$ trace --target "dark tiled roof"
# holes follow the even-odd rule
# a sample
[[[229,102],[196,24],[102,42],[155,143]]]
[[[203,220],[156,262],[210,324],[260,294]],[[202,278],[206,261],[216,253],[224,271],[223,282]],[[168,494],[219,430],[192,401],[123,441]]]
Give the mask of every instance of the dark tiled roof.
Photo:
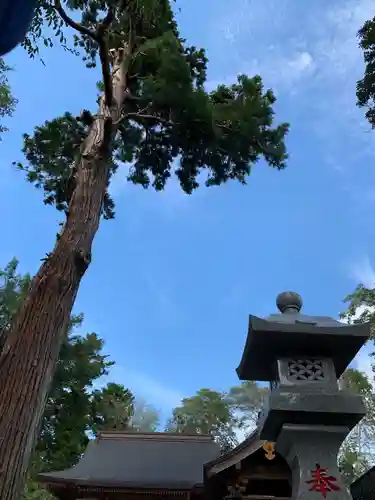
[[[190,488],[195,485],[203,483],[203,476],[204,464],[213,460],[220,455],[219,445],[208,436],[193,436],[180,434],[160,433],[140,433],[104,432],[97,439],[90,442],[84,455],[75,467],[67,470],[42,474],[39,477],[42,482],[52,482],[80,484],[122,485],[126,487],[161,488]]]

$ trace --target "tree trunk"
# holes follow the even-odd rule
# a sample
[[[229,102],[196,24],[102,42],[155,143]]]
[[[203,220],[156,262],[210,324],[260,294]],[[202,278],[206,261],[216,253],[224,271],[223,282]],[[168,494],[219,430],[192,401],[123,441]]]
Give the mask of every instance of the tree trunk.
[[[38,433],[50,385],[55,369],[61,343],[67,329],[70,316],[82,277],[90,263],[92,243],[99,226],[101,212],[109,174],[108,160],[111,150],[111,142],[117,128],[116,122],[120,117],[126,94],[126,81],[122,61],[126,55],[123,49],[114,54],[111,74],[113,103],[107,106],[104,96],[100,99],[99,109],[85,141],[82,154],[76,165],[76,186],[70,202],[66,222],[53,251],[47,258],[32,281],[28,295],[15,318],[0,357],[0,500],[19,500],[24,484],[24,480],[34,443]]]

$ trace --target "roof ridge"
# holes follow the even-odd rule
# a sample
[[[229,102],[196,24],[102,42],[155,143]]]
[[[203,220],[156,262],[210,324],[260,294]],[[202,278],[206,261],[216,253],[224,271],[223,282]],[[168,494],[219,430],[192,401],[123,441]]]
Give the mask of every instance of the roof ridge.
[[[97,436],[96,440],[114,439],[129,440],[144,440],[167,441],[189,441],[212,442],[213,440],[212,436],[204,434],[188,434],[180,433],[158,432],[142,432],[120,431],[112,430],[114,431],[101,431]]]

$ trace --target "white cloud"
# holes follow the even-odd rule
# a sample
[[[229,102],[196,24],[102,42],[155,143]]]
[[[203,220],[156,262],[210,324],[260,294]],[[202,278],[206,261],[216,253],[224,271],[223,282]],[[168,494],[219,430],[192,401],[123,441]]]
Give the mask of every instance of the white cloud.
[[[372,265],[368,256],[365,256],[349,266],[349,273],[351,278],[358,284],[362,284],[366,287],[371,288],[375,288],[375,271]]]
[[[175,406],[179,405],[183,397],[181,393],[172,387],[166,385],[144,373],[132,372],[126,371],[126,376],[131,386],[134,387],[135,394],[138,394],[148,402],[153,405],[161,407],[164,411],[171,411]]]
[[[100,388],[112,381],[123,385],[132,391],[135,396],[144,400],[162,412],[163,416],[169,416],[171,410],[181,402],[183,395],[177,389],[165,384],[146,373],[128,369],[120,365],[115,365],[111,370],[109,375],[101,379]]]
[[[363,61],[361,51],[358,46],[358,42],[357,35],[358,31],[366,20],[373,17],[374,13],[373,5],[370,0],[346,0],[348,1],[333,3],[332,7],[325,10],[322,24],[318,23],[316,26],[315,35],[316,39],[315,50],[319,55],[321,70],[325,73],[327,77],[333,80],[334,76],[340,75],[345,78],[348,74],[353,76],[352,71],[362,71]]]
[[[309,52],[301,52],[296,55],[296,57],[288,62],[288,66],[293,70],[297,71],[299,73],[312,66],[313,62],[313,58]]]
[[[356,106],[356,82],[363,76],[364,68],[363,54],[358,45],[357,33],[367,19],[371,19],[375,13],[372,0],[331,0],[323,6],[317,2],[296,2],[292,0],[262,0],[233,0],[216,10],[216,20],[212,23],[210,36],[213,40],[210,59],[211,67],[217,61],[217,66],[223,74],[215,73],[215,79],[234,80],[237,73],[260,74],[263,78],[266,87],[271,87],[275,91],[279,103],[286,105],[293,115],[291,136],[298,125],[298,119],[308,128],[312,140],[321,144],[323,151],[322,163],[336,172],[341,186],[357,211],[368,213],[369,206],[375,205],[374,185],[375,181],[375,171],[372,167],[375,154],[375,145],[373,133],[364,115],[364,111]],[[289,120],[288,114],[281,119]]]
[[[132,206],[131,214],[139,220],[139,214],[143,211],[148,211],[153,213],[157,211],[163,215],[166,219],[175,217],[185,210],[189,210],[189,213],[200,205],[200,201],[206,190],[203,185],[207,177],[205,173],[202,173],[197,176],[197,180],[200,186],[191,196],[184,192],[176,175],[175,170],[179,163],[175,159],[172,169],[171,177],[168,179],[164,190],[156,192],[152,186],[146,189],[139,185],[135,185],[127,180],[127,176],[129,172],[126,165],[121,166],[116,173],[111,181],[110,188],[110,193],[116,203],[125,193]],[[152,175],[150,179],[152,183]]]
[[[374,348],[374,342],[366,343],[360,350],[350,365],[364,373],[369,378],[370,382],[374,385],[374,372],[372,368],[374,361],[370,354],[374,352],[375,348]],[[370,309],[365,306],[359,306],[353,319],[359,318],[364,311]],[[346,319],[340,319],[341,322],[346,323]]]
[[[230,49],[241,53],[241,58],[250,67],[254,65],[254,58],[258,57],[266,80],[271,75],[278,78],[280,85],[283,78],[289,71],[294,75],[296,71],[302,72],[314,65],[318,74],[334,82],[338,75],[345,76],[352,73],[354,67],[359,69],[362,59],[361,53],[358,47],[357,32],[366,19],[371,18],[374,14],[373,4],[371,0],[362,0],[332,1],[323,9],[315,2],[301,5],[291,0],[265,0],[261,2],[254,0],[234,0],[218,13],[218,17],[212,28],[212,34],[217,41],[217,31],[221,32],[224,41],[234,46]],[[280,75],[275,68],[284,68]]]
[[[369,379],[373,384],[374,380],[374,372],[372,368],[374,361],[370,354],[374,352],[374,346],[372,342],[371,344],[367,344],[363,346],[358,354],[355,359],[355,364],[357,369],[366,374]]]
[[[229,50],[234,63],[230,66],[235,73],[242,72],[249,74],[259,73],[264,79],[267,86],[271,86],[279,96],[281,92],[293,90],[304,95],[304,99],[296,105],[300,108],[314,108],[312,119],[316,118],[322,128],[321,120],[323,112],[330,125],[340,115],[342,121],[343,116],[360,116],[355,107],[355,84],[363,72],[363,57],[358,45],[357,32],[366,20],[374,15],[372,0],[363,0],[329,1],[323,10],[316,2],[300,4],[291,0],[265,0],[261,2],[253,0],[233,0],[226,8],[219,10],[217,19],[212,28],[212,36],[219,45],[218,51],[225,48],[228,54]],[[218,41],[218,31],[222,38]],[[367,127],[363,118],[362,125]]]
[[[234,81],[236,73],[258,74],[262,76],[266,86],[273,88],[281,104],[288,99],[288,107],[293,103],[293,113],[298,115],[310,129],[312,137],[322,143],[325,164],[336,171],[342,186],[358,210],[368,210],[369,204],[375,203],[373,184],[368,177],[368,155],[375,156],[375,145],[369,125],[365,119],[364,112],[356,107],[355,84],[362,75],[364,68],[363,55],[358,45],[357,32],[364,22],[374,15],[372,0],[331,0],[324,9],[315,2],[301,4],[292,0],[265,0],[261,3],[254,0],[235,0],[224,9],[218,10],[217,19],[211,29],[216,48],[214,53],[221,64],[224,50],[230,60],[227,66],[220,64],[224,71],[224,81]],[[352,169],[353,165],[363,165],[360,171]],[[294,131],[293,124],[298,120],[294,118],[291,129],[291,135]],[[211,64],[215,63],[215,56],[211,57]]]

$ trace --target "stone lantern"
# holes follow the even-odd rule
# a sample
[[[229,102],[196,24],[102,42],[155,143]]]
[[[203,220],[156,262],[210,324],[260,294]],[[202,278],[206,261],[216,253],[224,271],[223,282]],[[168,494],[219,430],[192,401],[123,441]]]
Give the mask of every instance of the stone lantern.
[[[361,396],[339,388],[338,380],[359,350],[369,338],[370,330],[369,324],[346,325],[328,317],[301,315],[302,299],[297,293],[286,292],[277,296],[277,304],[280,314],[273,314],[264,320],[250,315],[248,336],[237,374],[241,380],[268,381],[270,385],[269,397],[258,419],[259,439],[276,443],[276,451],[285,458],[292,472],[292,500],[312,500],[320,498],[331,500],[348,500],[352,498],[343,483],[337,464],[338,451],[343,441],[350,431],[366,414]]]

